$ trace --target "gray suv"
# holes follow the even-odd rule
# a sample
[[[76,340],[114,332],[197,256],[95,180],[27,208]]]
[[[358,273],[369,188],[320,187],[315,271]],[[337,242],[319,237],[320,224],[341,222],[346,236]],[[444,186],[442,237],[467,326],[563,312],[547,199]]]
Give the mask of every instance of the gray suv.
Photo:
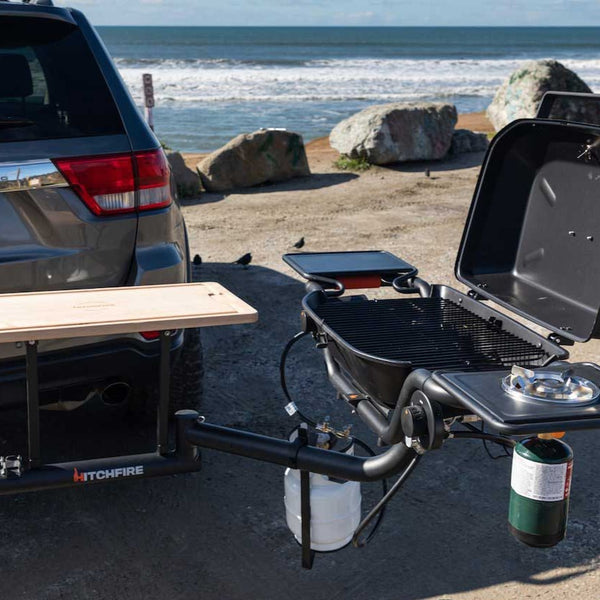
[[[168,163],[156,137],[146,125],[113,64],[104,45],[82,13],[73,9],[53,7],[49,0],[25,3],[0,1],[0,221],[0,293],[82,288],[178,283],[190,280],[190,264],[186,230]],[[41,402],[59,408],[75,407],[90,397],[100,397],[108,404],[123,404],[128,398],[130,389],[154,381],[158,354],[157,332],[142,332],[138,334],[40,343],[40,378]],[[198,330],[178,332],[173,343],[172,408],[196,405],[201,393],[202,363]],[[0,406],[24,401],[24,350],[21,344],[0,344]]]

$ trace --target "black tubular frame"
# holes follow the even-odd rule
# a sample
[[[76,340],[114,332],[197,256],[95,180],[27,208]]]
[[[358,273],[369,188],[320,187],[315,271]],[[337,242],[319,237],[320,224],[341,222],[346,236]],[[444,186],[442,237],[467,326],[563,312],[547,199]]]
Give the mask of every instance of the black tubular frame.
[[[26,382],[28,445],[28,466],[30,470],[39,467],[41,463],[40,444],[39,392],[37,341],[32,340],[26,342]]]
[[[196,471],[200,469],[198,448],[206,448],[303,471],[322,474],[342,480],[365,482],[378,481],[403,471],[415,457],[415,452],[401,443],[390,446],[384,453],[371,457],[361,457],[310,446],[305,436],[299,436],[295,441],[290,441],[226,427],[205,423],[203,418],[194,410],[183,410],[176,413],[175,450],[161,456],[160,452],[51,464],[29,469],[22,473],[11,472],[5,477],[0,479],[0,495],[29,491],[98,483],[127,478],[139,478]]]
[[[140,454],[51,464],[43,464],[41,454],[38,361],[38,340],[25,341],[27,428],[28,457],[24,463],[18,456],[0,457],[0,495],[45,489],[65,487],[91,483],[98,483],[119,479],[147,477],[200,470],[199,453],[197,449],[184,441],[184,432],[190,421],[197,421],[197,413],[190,414],[184,411],[177,415],[175,450],[171,451],[169,445],[169,404],[170,354],[173,331],[167,330],[159,333],[160,354],[159,359],[159,393],[157,415],[157,444],[155,453]]]
[[[361,457],[310,446],[300,437],[290,441],[206,423],[199,419],[185,430],[186,439],[191,445],[210,449],[280,465],[284,467],[312,472],[347,481],[372,482],[387,478],[404,470],[415,456],[414,450],[408,448],[403,442],[392,445],[384,453],[371,457]]]
[[[310,471],[343,480],[369,482],[384,479],[405,469],[416,454],[402,442],[396,443],[379,455],[367,458],[322,449],[309,445],[307,435],[299,435],[294,442],[206,423],[195,410],[180,410],[175,416],[175,439],[174,450],[169,446],[169,386],[172,331],[161,331],[159,335],[160,350],[159,365],[159,394],[157,416],[157,443],[155,453],[150,453],[48,464],[43,464],[40,441],[38,358],[38,341],[30,340],[25,343],[27,402],[28,456],[24,464],[20,457],[0,457],[0,495],[47,489],[102,483],[115,480],[156,476],[196,471],[200,469],[200,453],[198,449],[202,447],[263,461],[299,470],[307,476]],[[306,565],[312,560],[307,550],[304,557]]]

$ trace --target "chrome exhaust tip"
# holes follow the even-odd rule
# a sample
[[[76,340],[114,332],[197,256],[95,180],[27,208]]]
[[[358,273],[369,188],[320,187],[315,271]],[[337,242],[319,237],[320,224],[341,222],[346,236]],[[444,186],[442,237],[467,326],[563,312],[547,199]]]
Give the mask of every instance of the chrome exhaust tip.
[[[105,405],[113,407],[119,406],[125,403],[129,398],[131,391],[131,386],[127,383],[123,381],[116,381],[109,384],[101,391],[100,396]]]

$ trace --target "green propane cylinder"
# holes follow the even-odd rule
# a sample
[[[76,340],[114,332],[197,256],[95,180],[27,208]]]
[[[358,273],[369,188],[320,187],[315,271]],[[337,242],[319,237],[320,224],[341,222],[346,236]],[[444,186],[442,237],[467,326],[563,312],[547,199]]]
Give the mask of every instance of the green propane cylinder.
[[[547,438],[533,437],[521,441],[515,446],[513,456],[509,510],[509,528],[514,537],[527,545],[537,547],[552,547],[565,537],[573,460],[573,451],[564,441]]]

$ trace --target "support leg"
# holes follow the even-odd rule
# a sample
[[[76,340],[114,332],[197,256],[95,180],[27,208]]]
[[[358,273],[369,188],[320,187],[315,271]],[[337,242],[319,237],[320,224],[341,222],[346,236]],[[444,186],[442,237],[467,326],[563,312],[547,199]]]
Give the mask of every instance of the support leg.
[[[37,341],[28,341],[26,344],[26,383],[27,405],[28,437],[28,459],[29,469],[33,469],[41,466],[40,449],[39,401],[37,347],[38,345]]]
[[[161,455],[167,454],[168,450],[168,428],[170,384],[170,361],[171,331],[160,331],[160,355],[159,378],[159,394],[157,428],[157,452]]]
[[[312,569],[314,557],[314,553],[311,547],[311,516],[310,493],[310,472],[303,470],[300,472],[301,482],[301,521],[302,543],[302,567],[305,569]]]
[[[301,494],[301,509],[302,559],[302,567],[306,569],[312,569],[314,557],[314,552],[311,548],[311,512],[310,489],[310,472],[305,470],[300,470]],[[298,437],[300,445],[304,446],[308,445],[308,433],[306,424],[303,424],[298,430]]]

